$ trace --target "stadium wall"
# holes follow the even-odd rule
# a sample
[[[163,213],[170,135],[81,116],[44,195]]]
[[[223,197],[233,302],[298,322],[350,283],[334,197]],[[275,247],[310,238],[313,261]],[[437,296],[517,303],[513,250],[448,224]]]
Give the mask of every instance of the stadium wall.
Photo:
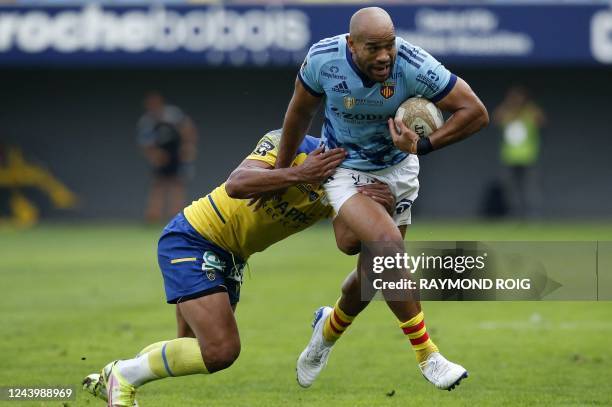
[[[41,70],[2,70],[2,97],[0,101],[0,140],[21,146],[29,158],[43,163],[81,197],[81,208],[68,213],[52,212],[47,214],[58,217],[137,219],[141,217],[148,185],[148,170],[135,142],[135,124],[142,111],[141,102],[144,91],[159,89],[170,102],[183,108],[194,120],[200,132],[201,140],[196,176],[190,186],[190,197],[197,198],[224,180],[267,130],[280,127],[286,106],[292,92],[295,69],[274,70],[219,69],[197,70]],[[585,218],[612,217],[612,166],[608,163],[611,150],[609,96],[612,92],[609,68],[523,69],[472,69],[454,69],[470,83],[491,111],[500,102],[505,88],[514,83],[526,84],[549,117],[549,126],[543,130],[542,154],[538,167],[542,188],[544,216],[548,218]],[[471,218],[480,215],[486,190],[500,177],[502,170],[498,156],[499,130],[491,126],[469,140],[427,156],[421,160],[421,192],[413,213],[424,218]],[[310,133],[319,136],[320,117]]]

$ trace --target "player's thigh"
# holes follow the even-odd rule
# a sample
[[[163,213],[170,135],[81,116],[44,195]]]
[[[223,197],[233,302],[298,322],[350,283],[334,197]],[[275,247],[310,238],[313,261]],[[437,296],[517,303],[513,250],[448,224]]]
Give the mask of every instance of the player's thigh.
[[[196,338],[195,334],[183,316],[177,304],[175,312],[177,324],[177,337],[181,338],[184,337],[189,337]]]
[[[338,215],[357,236],[362,241],[397,241],[403,239],[398,229],[391,217],[382,206],[367,196],[360,194],[353,194],[341,207]]]
[[[393,215],[393,219],[396,225],[401,226],[411,224],[411,207],[418,197],[420,186],[418,178],[419,172],[419,163],[417,157],[410,156],[396,166],[388,170],[383,174],[376,175],[378,180],[388,185],[393,186],[393,190],[396,198],[396,206]]]
[[[183,316],[178,305],[177,304],[175,312],[177,323],[177,337],[181,338],[182,337],[190,337],[194,338],[197,337]],[[235,314],[237,304],[231,304],[232,310]]]
[[[239,333],[232,306],[227,292],[216,292],[211,294],[181,302],[177,304],[181,314],[195,335],[202,349],[205,362],[211,359],[212,354],[225,354],[224,358],[229,358],[233,355],[235,359],[240,350],[240,342]]]

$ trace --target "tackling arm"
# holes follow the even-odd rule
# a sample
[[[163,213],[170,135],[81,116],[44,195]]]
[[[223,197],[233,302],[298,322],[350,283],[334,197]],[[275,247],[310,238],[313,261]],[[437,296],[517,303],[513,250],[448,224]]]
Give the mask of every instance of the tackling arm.
[[[312,119],[318,108],[321,101],[321,97],[317,97],[308,92],[304,87],[298,77],[295,83],[295,88],[294,93],[289,103],[285,116],[283,124],[282,135],[279,148],[278,158],[276,162],[276,168],[286,168],[291,164],[298,148],[304,137],[310,125]]]
[[[226,191],[231,198],[240,199],[256,198],[264,194],[291,186],[300,183],[319,184],[332,174],[335,169],[345,158],[345,153],[343,149],[334,149],[324,152],[322,147],[311,152],[302,164],[294,167],[274,169],[270,164],[258,160],[246,159],[231,173],[225,185]]]

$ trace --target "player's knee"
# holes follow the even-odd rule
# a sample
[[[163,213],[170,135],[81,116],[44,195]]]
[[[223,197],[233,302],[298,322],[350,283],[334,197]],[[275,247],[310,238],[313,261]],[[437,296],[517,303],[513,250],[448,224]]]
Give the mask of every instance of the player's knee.
[[[374,241],[383,242],[399,242],[403,241],[402,235],[398,229],[393,229],[395,230],[381,230],[377,232]]]
[[[239,342],[233,342],[229,342],[216,345],[210,344],[207,346],[205,354],[203,355],[204,361],[208,371],[211,373],[229,368],[239,356],[241,348]]]
[[[177,327],[177,337],[180,338],[196,338],[196,336],[187,323],[179,323]]]
[[[336,240],[336,241],[338,249],[345,254],[350,255],[354,255],[360,253],[361,249],[361,245],[359,241],[356,245],[355,242],[349,242],[339,239]]]

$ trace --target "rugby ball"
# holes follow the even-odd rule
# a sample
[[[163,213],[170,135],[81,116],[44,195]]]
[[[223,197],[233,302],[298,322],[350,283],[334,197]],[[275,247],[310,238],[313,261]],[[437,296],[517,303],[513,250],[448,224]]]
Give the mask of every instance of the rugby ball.
[[[417,97],[412,97],[403,102],[398,109],[395,116],[396,119],[401,119],[406,126],[412,130],[421,138],[427,137],[436,130],[440,128],[444,123],[444,119],[441,111],[435,104],[425,98]]]

